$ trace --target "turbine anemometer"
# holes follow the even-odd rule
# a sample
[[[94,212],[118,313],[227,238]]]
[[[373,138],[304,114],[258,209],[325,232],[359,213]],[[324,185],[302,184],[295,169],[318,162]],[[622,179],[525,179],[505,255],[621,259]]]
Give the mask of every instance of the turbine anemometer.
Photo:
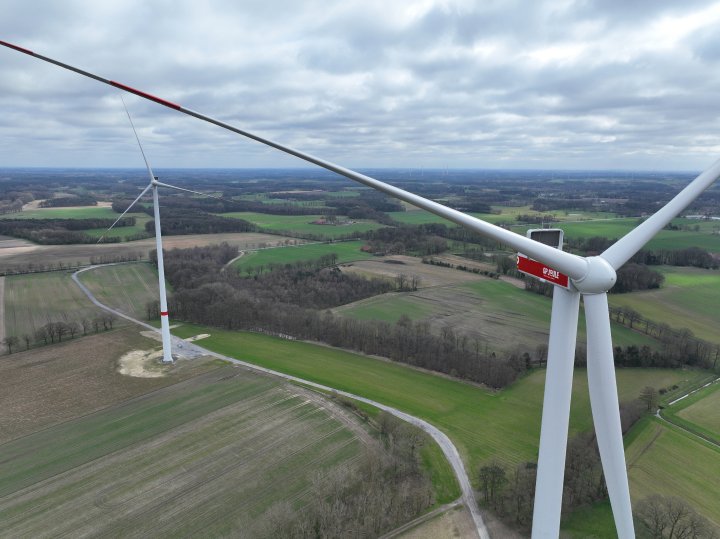
[[[212,124],[309,162],[426,210],[463,227],[504,244],[551,269],[568,276],[570,286],[555,286],[553,298],[533,523],[533,538],[557,538],[559,534],[565,455],[567,441],[575,348],[580,299],[583,295],[587,326],[587,374],[594,425],[617,532],[620,539],[634,538],[634,529],[621,430],[610,326],[607,292],[616,283],[616,271],[720,176],[720,159],[697,177],[661,209],[598,256],[584,258],[536,241],[333,163],[252,133],[169,101],[1,40],[1,45],[79,74]],[[118,220],[149,190],[153,190],[161,295],[161,316],[164,345],[167,319],[157,194],[158,186],[200,194],[196,192],[162,183],[154,176],[135,132],[150,178],[149,184]]]

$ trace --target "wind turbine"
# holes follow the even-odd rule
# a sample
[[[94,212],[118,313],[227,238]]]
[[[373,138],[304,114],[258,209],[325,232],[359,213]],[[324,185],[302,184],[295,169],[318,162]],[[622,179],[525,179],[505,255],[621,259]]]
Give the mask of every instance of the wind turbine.
[[[125,210],[106,231],[110,231],[150,189],[152,189],[154,216],[154,222],[157,256],[157,261],[159,285],[161,330],[163,353],[163,363],[173,363],[172,350],[165,282],[163,253],[159,206],[158,187],[163,187],[213,198],[217,197],[160,182],[154,174],[144,151],[130,114],[124,101],[121,96],[123,105],[137,142],[148,172],[150,182],[140,194]],[[103,240],[104,235],[99,238],[97,244]]]
[[[587,373],[593,419],[617,532],[620,539],[634,538],[634,529],[623,447],[614,367],[607,294],[616,281],[616,271],[668,223],[692,202],[720,176],[720,159],[696,178],[659,211],[598,256],[583,257],[562,251],[333,163],[281,144],[166,100],[0,40],[2,45],[131,93],[223,128],[314,164],[442,217],[452,222],[504,244],[568,276],[568,289],[556,287],[553,299],[539,455],[537,484],[533,522],[533,538],[556,538],[559,533],[565,455],[568,429],[574,355],[580,297],[584,299],[587,327]]]

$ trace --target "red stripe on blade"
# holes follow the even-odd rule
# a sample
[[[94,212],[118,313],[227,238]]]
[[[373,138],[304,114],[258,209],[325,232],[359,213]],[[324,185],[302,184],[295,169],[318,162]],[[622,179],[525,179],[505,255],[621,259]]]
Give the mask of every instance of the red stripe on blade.
[[[168,316],[168,312],[166,311],[162,312],[159,314],[162,316]]]
[[[118,82],[114,81],[110,81],[110,85],[111,84],[116,87],[127,91],[148,99],[149,99],[158,103],[177,110],[181,110],[181,106],[172,102],[163,99],[142,91],[133,88]]]
[[[34,52],[31,51],[22,47],[0,40],[0,44],[1,44],[5,46],[16,50],[30,55],[34,55]]]

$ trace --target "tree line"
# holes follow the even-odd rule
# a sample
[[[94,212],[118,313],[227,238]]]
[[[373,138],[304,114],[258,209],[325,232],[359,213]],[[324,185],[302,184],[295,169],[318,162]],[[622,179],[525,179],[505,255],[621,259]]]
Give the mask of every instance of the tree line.
[[[40,202],[39,206],[43,208],[70,207],[89,206],[97,206],[97,200],[94,196],[85,194],[87,195],[70,196],[50,198],[44,200]]]
[[[193,210],[170,208],[164,209],[161,218],[161,229],[163,235],[213,234],[232,232],[252,232],[258,229],[255,225],[243,219],[230,218]],[[155,221],[152,219],[145,223],[145,229],[148,234],[154,233]]]
[[[631,345],[624,348],[616,347],[615,354],[616,364],[620,366],[637,367],[653,367],[674,368],[685,365],[694,366],[708,369],[715,368],[720,357],[720,345],[708,342],[695,336],[691,330],[686,328],[676,329],[663,322],[656,322],[646,318],[633,309],[625,307],[611,307],[609,309],[611,319],[629,328],[643,333],[654,338],[663,344],[663,351],[653,351],[647,346],[638,347]]]
[[[715,269],[720,267],[719,261],[703,248],[693,246],[687,248],[674,250],[664,249],[651,250],[647,249],[639,250],[629,261],[633,263],[648,265],[668,265],[686,267],[697,267],[707,269]],[[596,236],[591,238],[571,239],[566,242],[570,248],[587,256],[600,254],[617,241],[617,239],[609,239],[605,237]]]
[[[38,328],[33,332],[20,335],[9,335],[2,339],[9,355],[18,350],[23,344],[27,350],[35,346],[60,343],[64,340],[73,339],[81,335],[85,336],[92,332],[96,333],[113,329],[116,319],[115,315],[104,313],[91,318],[83,317],[77,320],[71,320],[51,321]]]
[[[89,229],[107,229],[113,224],[114,219],[91,218],[87,219],[0,219],[0,234],[29,240],[35,243],[52,245],[63,244],[78,244],[95,243],[97,238],[90,236],[83,231]],[[135,226],[135,217],[123,217],[116,226]],[[107,237],[104,241],[111,243],[119,242],[121,238],[113,237]]]
[[[35,262],[31,262],[8,269],[0,270],[0,276],[59,271],[65,271],[83,268],[89,265],[130,262],[142,260],[145,256],[142,252],[128,252],[120,254],[108,254],[90,256],[87,262],[80,260],[73,262],[68,262],[60,260],[56,262],[47,262],[41,263]]]

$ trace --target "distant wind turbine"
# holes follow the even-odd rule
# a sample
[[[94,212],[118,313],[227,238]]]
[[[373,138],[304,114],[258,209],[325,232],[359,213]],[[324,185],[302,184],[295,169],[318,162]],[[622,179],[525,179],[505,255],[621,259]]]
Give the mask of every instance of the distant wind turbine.
[[[507,245],[569,277],[568,288],[556,287],[553,298],[536,490],[532,536],[537,539],[558,537],[559,531],[565,456],[568,430],[574,355],[580,297],[584,299],[587,327],[587,372],[593,418],[601,458],[617,532],[620,539],[635,538],[624,454],[614,367],[607,293],[616,283],[616,271],[720,176],[720,159],[696,178],[659,211],[598,256],[584,257],[565,252],[333,163],[262,137],[160,98],[0,40],[2,45],[134,94],[254,140],[334,172],[435,214],[468,229]]]
[[[169,326],[169,317],[167,303],[164,268],[158,192],[158,186],[212,198],[219,198],[210,195],[159,182],[152,170],[141,143],[128,109],[121,97],[126,113],[139,147],[150,179],[150,183],[105,232],[105,234],[113,228],[148,191],[152,188],[154,213],[154,223],[156,243],[159,286],[161,330],[164,363],[173,363],[171,344],[171,338]],[[104,239],[104,235],[96,242],[99,243]]]

